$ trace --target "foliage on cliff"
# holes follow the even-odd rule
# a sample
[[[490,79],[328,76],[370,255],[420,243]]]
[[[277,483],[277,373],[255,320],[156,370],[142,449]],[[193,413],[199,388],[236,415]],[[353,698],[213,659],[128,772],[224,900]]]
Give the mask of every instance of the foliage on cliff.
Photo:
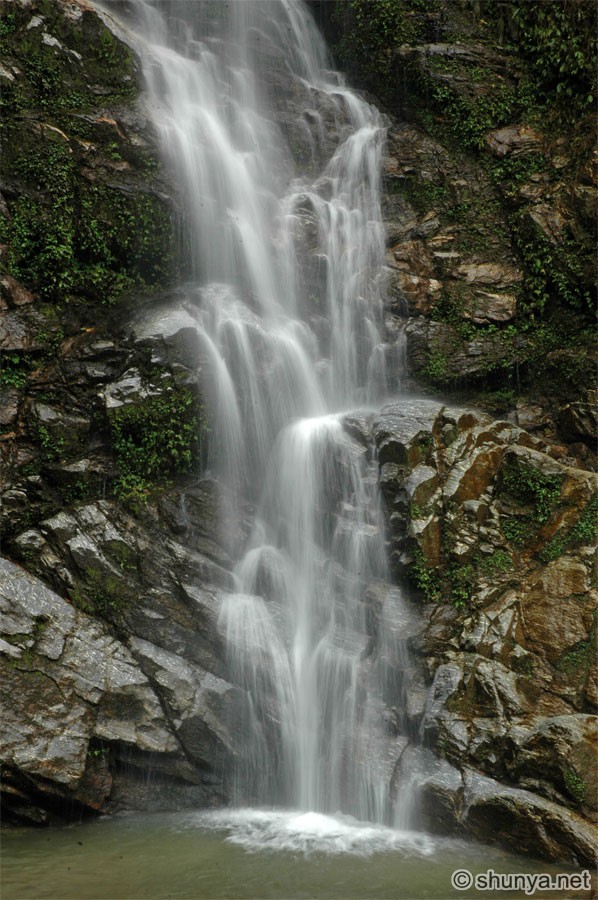
[[[424,252],[392,247],[406,260],[398,265],[440,287],[415,307],[408,294],[409,316],[426,316],[427,338],[419,333],[414,371],[431,384],[442,387],[491,378],[491,389],[519,389],[523,381],[533,394],[549,389],[543,378],[547,357],[568,347],[576,356],[578,374],[550,380],[562,400],[577,400],[593,367],[591,334],[596,301],[595,271],[596,197],[594,102],[596,95],[596,5],[585,0],[545,3],[540,0],[472,0],[460,3],[444,0],[350,0],[319,11],[341,65],[355,82],[372,92],[401,123],[408,123],[419,139],[399,134],[396,154],[399,161],[409,142],[418,142],[421,150],[387,180],[387,190],[403,195],[429,231],[436,220],[441,230],[429,243],[422,232]],[[479,298],[480,264],[520,271],[515,285],[496,276],[487,290],[498,303],[512,301],[514,311],[497,322],[476,320],[471,311],[474,294]],[[449,270],[450,258],[461,259],[461,265]]]
[[[3,4],[0,37],[4,67],[0,73],[3,151],[0,167],[6,204],[0,211],[0,240],[5,246],[3,261],[5,272],[52,302],[81,298],[112,303],[127,289],[152,287],[168,280],[172,263],[172,215],[150,182],[155,163],[146,149],[129,141],[124,124],[113,117],[133,102],[137,94],[138,66],[129,48],[116,38],[93,11],[39,0],[33,6],[17,3]]]

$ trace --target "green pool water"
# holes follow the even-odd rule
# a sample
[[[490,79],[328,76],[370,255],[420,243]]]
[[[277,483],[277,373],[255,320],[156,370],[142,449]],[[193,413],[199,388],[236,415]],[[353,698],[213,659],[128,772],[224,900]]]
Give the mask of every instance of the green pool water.
[[[402,898],[523,897],[525,891],[497,891],[455,890],[451,885],[451,875],[455,869],[467,869],[473,876],[491,869],[498,873],[572,872],[576,870],[522,859],[485,846],[410,832],[400,832],[346,818],[288,811],[242,810],[216,813],[191,813],[140,815],[104,819],[77,826],[33,831],[24,829],[4,830],[2,837],[2,900],[50,899],[55,900],[139,900],[230,898],[277,898],[283,900],[302,898],[338,898],[344,900],[367,898]],[[589,896],[587,892],[538,891],[534,896],[549,897]]]

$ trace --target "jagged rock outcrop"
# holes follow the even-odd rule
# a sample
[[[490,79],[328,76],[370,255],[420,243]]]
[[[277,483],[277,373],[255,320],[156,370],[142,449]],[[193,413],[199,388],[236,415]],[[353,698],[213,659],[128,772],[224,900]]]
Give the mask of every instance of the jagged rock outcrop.
[[[442,405],[436,401],[407,400],[384,409],[373,425],[381,465],[380,480],[388,514],[391,559],[399,576],[409,578],[429,603],[427,626],[410,645],[427,670],[430,687],[419,730],[423,745],[464,773],[465,782],[439,792],[433,778],[422,791],[430,822],[437,811],[444,824],[449,794],[453,828],[514,847],[513,836],[528,828],[527,850],[546,857],[590,860],[596,820],[596,592],[593,587],[598,480],[593,473],[574,467],[565,447],[549,443],[508,422],[493,421],[481,412]],[[490,824],[494,815],[503,823],[494,835]]]
[[[230,731],[233,694],[237,690],[221,678],[148,641],[137,638],[117,638],[106,623],[79,610],[20,567],[6,560],[0,560],[1,658],[3,697],[3,804],[6,820],[39,824],[93,811],[134,807],[159,808],[176,804],[210,805],[220,802],[218,764],[237,751],[241,738]],[[144,790],[148,773],[152,778],[152,792]]]
[[[161,167],[156,141],[138,96],[139,69],[134,54],[85,2],[3,4],[3,55],[2,257],[0,420],[2,550],[20,565],[1,559],[0,588],[3,604],[3,795],[8,820],[41,824],[99,810],[213,804],[226,798],[223,769],[238,751],[243,702],[225,678],[218,617],[217,591],[230,585],[231,549],[218,540],[221,486],[188,473],[200,470],[203,405],[198,383],[196,344],[183,327],[161,337],[135,338],[130,309],[139,312],[141,296],[165,290],[185,265],[175,249],[173,223],[181,215],[174,183]],[[147,772],[152,772],[152,791],[147,792]]]
[[[559,861],[568,859],[585,866],[593,866],[595,858],[595,829],[578,815],[528,791],[506,786],[471,769],[459,770],[425,750],[411,752],[410,764],[417,767],[419,774],[419,793],[421,824],[431,832],[468,834],[485,843],[498,843],[517,853],[524,852],[550,860]]]

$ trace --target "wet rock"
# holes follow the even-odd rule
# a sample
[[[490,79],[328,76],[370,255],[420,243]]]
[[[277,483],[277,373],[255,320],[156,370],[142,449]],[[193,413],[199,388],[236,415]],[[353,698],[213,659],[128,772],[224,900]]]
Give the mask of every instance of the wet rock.
[[[465,787],[463,820],[468,832],[480,840],[505,846],[516,852],[524,852],[530,855],[556,861],[566,860],[577,864],[594,866],[596,862],[596,828],[574,813],[529,792],[506,787],[493,780],[472,772],[466,772],[464,778]]]
[[[521,282],[523,276],[521,271],[512,266],[498,263],[482,262],[473,262],[464,264],[456,268],[456,274],[463,279],[468,284],[489,284],[508,286]]]
[[[170,652],[138,638],[130,638],[129,645],[131,651],[158,691],[168,711],[176,733],[188,756],[207,769],[213,768],[217,759],[220,765],[230,765],[231,758],[238,754],[243,741],[243,718],[238,714],[242,694],[239,690],[223,680]]]
[[[591,443],[594,448],[598,435],[598,409],[596,392],[588,392],[587,400],[576,401],[565,405],[558,412],[558,426],[560,434],[567,440],[581,440]]]
[[[35,306],[20,306],[22,307],[3,312],[0,318],[0,352],[29,352],[43,349],[45,342],[46,319]]]
[[[590,528],[575,549],[568,541],[589,514],[597,484],[594,474],[562,464],[562,449],[508,422],[494,421],[475,410],[440,407],[427,427],[430,438],[425,459],[419,458],[408,439],[398,462],[384,462],[380,471],[394,555],[400,554],[400,572],[409,575],[415,565],[420,588],[438,603],[421,638],[411,643],[413,652],[421,657],[431,683],[421,726],[424,744],[463,772],[468,767],[507,786],[521,785],[540,803],[538,809],[518,806],[508,814],[548,828],[546,841],[536,841],[536,853],[573,855],[562,828],[572,808],[589,819],[595,814],[589,794],[594,789],[588,753],[593,740],[587,712],[596,701],[593,648],[595,593],[592,588]],[[472,832],[456,797],[454,804],[436,783],[430,786],[426,802],[456,828]],[[401,409],[394,405],[391,418],[374,422],[374,434],[389,447],[404,437],[397,421]],[[495,797],[481,815],[480,822],[508,802]],[[559,813],[547,814],[543,802],[552,802]],[[394,438],[381,427],[385,422],[395,428]]]
[[[26,805],[42,806],[56,794],[65,804],[73,800],[82,806],[97,810],[104,805],[111,788],[111,780],[107,769],[91,771],[88,764],[92,742],[100,742],[101,747],[126,746],[131,750],[177,761],[178,778],[189,768],[163,712],[162,703],[131,653],[101,622],[76,609],[20,567],[2,558],[0,562],[0,603],[2,616],[3,724],[4,761],[23,783],[28,779],[35,785],[34,797],[28,796]]]
[[[463,340],[455,328],[444,322],[429,320],[421,316],[409,320],[405,330],[407,341],[407,354],[410,365],[414,374],[425,374],[429,369],[431,359],[434,366],[434,377],[446,381],[455,380],[465,375],[473,376],[491,371],[499,365],[503,365],[508,358],[514,366],[519,357],[520,347],[517,342],[505,342],[503,336],[499,333],[481,335],[470,340]]]
[[[17,389],[11,389],[0,392],[0,426],[4,432],[16,423],[18,415],[18,410],[20,399],[20,395]]]
[[[90,420],[83,416],[70,414],[61,409],[39,402],[34,402],[31,407],[31,420],[33,424],[33,428],[46,453],[50,457],[67,457],[76,454],[84,445],[90,429]]]
[[[388,463],[411,467],[425,459],[429,438],[425,440],[425,435],[430,435],[433,422],[440,408],[440,404],[427,400],[417,401],[407,400],[402,403],[385,407],[373,423],[373,434],[378,450],[378,457],[381,465]]]
[[[125,406],[137,404],[152,396],[158,396],[162,391],[162,386],[158,384],[153,385],[145,380],[137,369],[130,369],[124,373],[118,381],[110,384],[100,392],[108,412]]]
[[[0,279],[0,303],[5,304],[5,308],[13,308],[27,305],[35,301],[35,297],[25,286],[10,275],[3,275]],[[3,308],[0,304],[0,309]]]

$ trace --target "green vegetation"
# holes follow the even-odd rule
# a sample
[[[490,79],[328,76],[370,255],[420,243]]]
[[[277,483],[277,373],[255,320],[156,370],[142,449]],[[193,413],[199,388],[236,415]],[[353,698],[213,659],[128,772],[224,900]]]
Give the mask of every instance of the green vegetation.
[[[169,390],[156,396],[151,396],[138,403],[124,406],[113,411],[110,417],[111,440],[119,473],[115,486],[116,495],[128,501],[143,501],[154,485],[173,475],[189,472],[199,461],[201,454],[201,438],[206,429],[203,413],[188,389],[171,385]]]
[[[409,570],[409,577],[424,596],[426,602],[437,603],[444,599],[448,600],[458,609],[467,608],[471,602],[479,575],[494,576],[508,572],[513,568],[512,558],[509,553],[499,550],[487,557],[482,557],[479,553],[475,553],[469,562],[461,563],[451,561],[449,552],[444,553],[446,558],[439,566],[431,566],[421,549],[417,547],[413,554],[413,561]]]
[[[42,424],[38,424],[35,429],[37,440],[41,446],[43,458],[47,461],[55,461],[62,457],[65,446],[65,440],[54,435]]]
[[[428,355],[426,362],[420,373],[424,378],[442,385],[447,383],[454,379],[454,375],[451,370],[449,359],[446,352],[439,349],[432,349]]]
[[[586,795],[586,786],[584,780],[571,768],[567,768],[564,773],[564,778],[566,787],[571,796],[581,805],[584,803]]]
[[[594,293],[588,283],[581,260],[587,255],[571,235],[565,236],[557,243],[548,239],[533,222],[525,210],[514,214],[511,218],[511,228],[515,244],[523,261],[525,277],[522,294],[525,305],[530,312],[542,314],[550,305],[552,298],[561,306],[569,307],[580,312],[591,313],[594,308]]]
[[[583,545],[594,545],[598,539],[598,495],[594,495],[580,514],[573,526],[567,529],[561,528],[539,553],[539,560],[546,563],[556,559],[570,548]]]
[[[595,654],[595,640],[591,640],[579,642],[560,657],[556,664],[556,669],[570,676],[576,675],[577,673],[586,674],[592,664]]]
[[[533,506],[532,521],[538,525],[542,525],[547,522],[555,508],[560,496],[563,480],[563,476],[559,474],[549,475],[514,454],[507,458],[501,469],[498,491],[521,506]]]
[[[30,367],[30,358],[28,354],[13,352],[9,354],[6,353],[0,354],[0,389],[13,388],[20,388],[25,385]]]
[[[116,39],[93,12],[85,10],[76,28],[71,27],[60,10],[51,0],[43,0],[39,11],[49,32],[62,46],[58,52],[54,46],[44,43],[44,27],[28,28],[30,13],[25,6],[19,7],[4,16],[0,28],[0,53],[4,61],[15,64],[25,76],[12,81],[4,80],[0,100],[0,111],[4,116],[35,108],[57,115],[94,108],[97,104],[97,96],[93,89],[100,80],[106,91],[105,101],[114,103],[132,98],[136,91],[134,76],[134,59],[128,47]],[[81,66],[76,54],[85,56],[85,67]]]
[[[443,228],[450,227],[455,239],[445,248],[467,257],[499,262],[516,256],[524,280],[511,288],[517,299],[517,314],[510,323],[480,324],[464,315],[465,303],[475,290],[459,297],[460,282],[445,280],[445,295],[435,302],[429,316],[452,327],[429,353],[418,374],[435,387],[457,389],[474,380],[492,389],[514,387],[533,393],[543,385],[534,377],[549,352],[580,345],[580,334],[595,314],[595,226],[590,204],[590,163],[595,131],[591,105],[596,95],[596,22],[598,7],[590,0],[489,0],[452,3],[399,0],[339,0],[336,5],[337,55],[354,80],[375,93],[395,114],[418,125],[449,152],[434,161],[431,149],[422,144],[421,174],[409,174],[398,187],[419,214],[434,210]],[[497,159],[486,150],[485,137],[493,128],[518,124],[530,125],[540,136],[537,144]],[[471,340],[483,341],[483,351],[474,372],[462,376],[459,358]],[[546,215],[532,203],[535,196],[558,196],[563,184],[577,194],[547,207]],[[581,361],[590,359],[594,350],[585,347],[579,354]],[[455,50],[442,51],[438,44],[455,42]],[[450,166],[462,164],[462,179]],[[563,150],[553,150],[560,140]]]
[[[416,179],[411,177],[406,180],[402,191],[414,208],[420,212],[425,212],[438,206],[445,206],[449,197],[448,188],[444,184],[424,179]]]
[[[562,0],[557,3],[548,3],[538,0],[492,0],[484,5],[484,14],[502,23],[502,27],[518,45],[531,62],[536,85],[546,97],[555,97],[562,102],[563,109],[572,108],[575,112],[592,105],[596,92],[596,76],[598,65],[595,37],[598,28],[596,4],[585,0]]]
[[[369,0],[344,0],[336,5],[336,21],[342,35],[335,49],[339,61],[344,68],[348,69],[354,78],[376,93],[385,103],[394,103],[397,91],[397,72],[393,57],[395,50],[403,44],[419,42],[426,39],[428,14],[441,6],[439,0],[378,0],[374,3]]]
[[[145,179],[154,163],[123,138],[119,125],[104,112],[134,98],[137,92],[137,67],[131,51],[108,30],[94,12],[84,10],[76,28],[51,0],[42,0],[38,10],[44,26],[28,27],[32,12],[19,6],[5,18],[0,34],[4,63],[22,73],[17,79],[3,79],[0,106],[3,120],[1,178],[12,190],[7,192],[8,216],[0,216],[0,241],[8,246],[4,258],[6,271],[48,301],[63,301],[81,297],[110,304],[124,292],[140,287],[146,290],[169,281],[174,253],[172,221],[166,204],[156,195],[130,182],[132,177]],[[110,176],[110,166],[118,163],[126,166],[127,175],[116,184]],[[46,32],[61,45],[44,43]]]
[[[530,517],[524,516],[520,517],[507,517],[501,518],[501,528],[506,538],[517,548],[523,547],[534,534],[533,523]]]
[[[132,589],[127,586],[125,575],[110,574],[90,569],[85,575],[84,586],[73,591],[70,600],[75,607],[91,615],[98,615],[113,621],[118,621],[126,609],[135,599],[135,595]]]
[[[419,548],[416,548],[413,555],[413,562],[410,568],[409,573],[415,585],[423,594],[427,602],[439,602],[442,596],[440,574],[437,568],[430,566]]]
[[[513,567],[513,562],[511,554],[502,550],[497,550],[488,556],[482,557],[479,563],[479,568],[482,573],[490,576],[510,571]]]
[[[78,147],[51,129],[30,129],[21,125],[6,127],[6,149],[3,155],[2,171],[20,180],[26,192],[12,205],[10,221],[3,224],[2,236],[9,246],[5,264],[8,272],[48,299],[61,300],[72,294],[82,294],[106,302],[113,302],[126,289],[162,284],[168,279],[172,263],[172,225],[167,208],[156,196],[139,192],[132,195],[113,187],[87,183],[79,178]],[[33,190],[35,199],[28,196]]]
[[[468,563],[463,565],[453,564],[448,567],[447,574],[449,584],[450,596],[452,604],[458,609],[466,608],[470,603],[475,587],[477,576],[476,568],[473,563]]]

